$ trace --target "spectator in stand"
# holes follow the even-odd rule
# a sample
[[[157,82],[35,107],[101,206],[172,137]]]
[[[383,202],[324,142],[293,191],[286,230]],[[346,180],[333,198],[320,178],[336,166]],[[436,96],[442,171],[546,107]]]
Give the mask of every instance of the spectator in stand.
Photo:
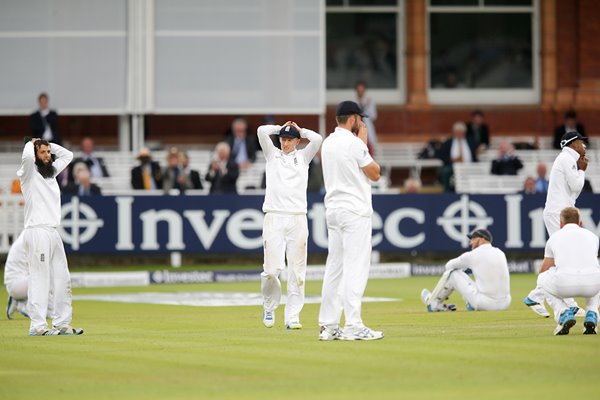
[[[585,137],[585,131],[584,127],[581,123],[577,122],[577,116],[575,110],[570,110],[565,113],[564,119],[564,124],[559,126],[555,129],[553,145],[554,149],[561,149],[560,143],[565,133],[575,131],[579,133]],[[586,146],[589,147],[587,139],[585,141]]]
[[[189,157],[186,151],[182,151],[181,153],[183,172],[186,178],[188,189],[200,190],[204,189],[201,181],[199,172],[196,170],[190,168],[189,163]]]
[[[39,106],[38,110],[30,115],[30,129],[33,138],[40,138],[56,144],[62,145],[62,141],[58,131],[57,120],[58,120],[58,116],[55,110],[51,110],[48,105],[49,101],[48,95],[45,93],[41,93],[38,97],[38,102]]]
[[[94,150],[94,142],[92,138],[88,137],[83,137],[81,144],[82,155],[74,160],[71,165],[72,166],[81,161],[86,164],[89,170],[90,176],[94,178],[110,177],[109,173],[102,157],[98,157],[93,154]],[[74,179],[72,167],[69,169],[69,183],[73,182]]]
[[[467,139],[471,141],[474,145],[477,151],[477,154],[480,155],[484,151],[489,148],[490,144],[489,129],[488,125],[484,121],[484,115],[482,111],[477,109],[471,113],[471,121],[467,125],[467,130],[466,135]]]
[[[161,169],[158,162],[152,161],[150,150],[147,148],[142,148],[138,154],[137,158],[140,162],[140,165],[135,167],[131,170],[131,180],[132,188],[138,190],[154,190],[162,188],[162,176]]]
[[[498,153],[498,158],[492,161],[491,173],[495,175],[517,175],[519,170],[523,168],[523,165],[521,161],[514,153],[514,149],[512,145],[507,141],[502,141],[499,146]]]
[[[522,191],[520,192],[523,194],[535,194],[537,193],[536,186],[536,181],[535,179],[531,177],[527,177],[524,182],[524,186]]]
[[[458,163],[466,163],[477,162],[477,155],[474,143],[465,137],[466,125],[461,121],[454,123],[452,130],[452,137],[444,142],[440,149],[439,156],[444,164],[440,170],[439,179],[443,186],[446,192],[454,192],[454,184],[453,180],[454,174],[453,164]]]
[[[216,145],[212,160],[207,174],[205,180],[211,183],[209,194],[214,194],[237,193],[236,184],[239,174],[239,167],[231,153],[230,146],[225,142],[221,142]]]
[[[421,188],[421,182],[417,179],[411,178],[407,178],[404,182],[402,193],[413,194],[415,194],[420,192]]]
[[[231,156],[237,164],[240,170],[247,170],[256,159],[256,139],[248,133],[248,126],[246,120],[242,118],[236,118],[232,123],[230,133],[227,133],[225,139],[231,150]]]
[[[87,167],[84,163],[78,163],[83,167],[77,169],[74,178],[74,182],[70,183],[64,190],[63,193],[72,195],[73,196],[83,197],[90,196],[102,195],[100,187],[95,184],[91,182],[91,176],[90,172]]]
[[[536,169],[537,174],[537,178],[535,180],[535,191],[538,193],[547,193],[548,189],[549,183],[548,179],[546,177],[547,173],[547,169],[545,163],[539,162]]]
[[[366,94],[366,82],[360,81],[355,84],[356,102],[361,108],[366,117],[363,121],[367,127],[368,135],[368,141],[367,145],[370,153],[373,157],[375,148],[377,147],[378,141],[375,126],[374,124],[377,119],[377,110],[375,101],[371,97]]]
[[[178,148],[172,147],[169,151],[166,157],[167,165],[162,172],[162,187],[166,195],[169,194],[170,190],[175,189],[179,190],[179,194],[183,194],[188,187],[185,175],[183,172],[182,158]]]

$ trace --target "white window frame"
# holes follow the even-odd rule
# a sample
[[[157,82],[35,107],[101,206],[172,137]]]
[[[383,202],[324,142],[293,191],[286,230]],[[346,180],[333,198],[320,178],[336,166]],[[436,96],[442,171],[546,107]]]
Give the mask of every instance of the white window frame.
[[[344,0],[343,6],[326,6],[325,11],[325,20],[328,13],[396,13],[397,33],[397,80],[398,86],[394,89],[372,89],[367,87],[369,94],[375,101],[378,105],[392,104],[394,105],[406,103],[405,54],[405,0],[398,0],[397,6],[350,6],[348,0]],[[355,90],[353,89],[326,89],[326,101],[328,105],[336,104],[342,101],[356,98]],[[327,31],[325,27],[325,42]]]
[[[439,105],[449,105],[466,104],[470,105],[493,104],[539,104],[541,97],[540,46],[540,23],[539,0],[532,0],[532,6],[484,6],[484,0],[479,0],[479,6],[431,6],[431,0],[427,0],[426,19],[427,23],[426,36],[427,52],[428,56],[427,65],[427,86],[429,103]],[[455,13],[486,13],[505,12],[530,13],[532,17],[532,77],[533,87],[529,89],[446,89],[431,87],[431,52],[430,17],[432,12]]]

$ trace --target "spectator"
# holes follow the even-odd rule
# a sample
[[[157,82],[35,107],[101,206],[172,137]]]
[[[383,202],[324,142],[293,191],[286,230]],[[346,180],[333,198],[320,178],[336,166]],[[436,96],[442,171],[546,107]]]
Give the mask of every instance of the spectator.
[[[377,110],[375,102],[371,97],[366,94],[366,86],[365,82],[360,81],[355,84],[356,101],[363,111],[364,115],[367,117],[363,121],[367,127],[368,135],[368,141],[367,145],[370,153],[373,157],[375,148],[377,147],[378,141],[375,126],[374,124],[377,119]]]
[[[501,141],[498,152],[498,158],[492,161],[491,173],[495,175],[517,175],[518,171],[524,167],[521,161],[514,153],[514,149],[512,145],[507,141]]]
[[[535,180],[535,191],[538,193],[547,193],[548,189],[549,182],[547,178],[546,179],[547,169],[545,163],[539,162],[536,169],[537,173],[537,177]]]
[[[446,192],[454,192],[454,184],[453,180],[454,174],[453,163],[464,163],[477,162],[477,156],[474,143],[465,137],[466,125],[461,121],[454,123],[452,130],[452,137],[444,142],[441,147],[439,152],[440,158],[444,164],[440,171],[439,178]]]
[[[226,134],[225,140],[231,149],[231,156],[237,164],[240,170],[248,169],[252,163],[256,160],[256,139],[249,134],[248,133],[248,126],[246,120],[242,118],[237,118],[232,122],[231,129],[231,133]]]
[[[423,149],[419,152],[418,157],[420,159],[435,159],[440,158],[440,153],[442,142],[436,139],[430,139],[427,143]]]
[[[471,121],[468,123],[466,135],[467,139],[471,141],[474,145],[477,151],[477,154],[480,154],[488,148],[490,144],[489,130],[488,126],[484,121],[484,115],[482,111],[477,109],[471,113]]]
[[[236,184],[239,174],[239,170],[238,165],[232,156],[230,146],[225,142],[221,142],[216,145],[212,161],[205,179],[212,184],[211,185],[209,193],[212,194],[237,193]]]
[[[199,172],[196,170],[190,168],[189,163],[189,157],[186,151],[182,151],[181,154],[182,160],[183,172],[186,178],[187,186],[188,189],[200,190],[204,189],[201,181]]]
[[[583,125],[577,122],[577,116],[575,110],[570,110],[565,113],[564,119],[564,124],[559,126],[555,129],[553,145],[554,149],[561,149],[560,142],[564,134],[571,131],[575,131],[579,133],[585,137],[585,130]],[[585,142],[587,146],[588,144],[587,139]]]
[[[169,151],[166,157],[167,165],[162,172],[162,187],[166,195],[172,189],[176,189],[182,195],[188,187],[187,187],[185,174],[183,172],[182,158],[180,153],[177,148],[173,147]]]
[[[94,148],[94,143],[92,138],[88,137],[83,137],[81,144],[82,155],[73,161],[72,166],[79,162],[83,162],[87,165],[91,177],[96,178],[109,177],[109,173],[102,157],[98,157],[93,154]],[[69,173],[69,182],[73,182],[74,179],[72,167],[71,166]]]
[[[33,138],[40,138],[56,144],[62,145],[62,141],[58,131],[57,120],[58,120],[58,116],[55,110],[51,110],[48,105],[49,101],[48,95],[45,93],[41,93],[38,98],[39,109],[30,115],[30,129]]]
[[[537,193],[536,186],[536,181],[535,179],[531,177],[527,177],[524,183],[524,185],[523,189],[520,193],[527,194],[535,194]]]
[[[147,148],[143,148],[138,154],[137,158],[140,162],[140,165],[135,167],[131,170],[131,180],[132,188],[138,190],[154,190],[162,187],[162,178],[161,169],[158,163],[152,160],[150,150]]]
[[[419,180],[412,178],[407,178],[404,182],[403,189],[403,193],[413,194],[418,193],[420,192],[421,188],[421,183]]]
[[[65,188],[63,193],[81,197],[101,195],[101,189],[95,184],[91,182],[91,176],[90,172],[85,164],[81,163],[84,168],[78,168],[74,177],[74,182],[70,184]]]

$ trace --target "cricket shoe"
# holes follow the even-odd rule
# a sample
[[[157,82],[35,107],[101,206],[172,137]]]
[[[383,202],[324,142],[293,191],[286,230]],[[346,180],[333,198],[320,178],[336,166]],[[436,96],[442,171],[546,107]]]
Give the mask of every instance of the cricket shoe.
[[[80,335],[84,333],[83,329],[79,328],[75,328],[69,325],[66,325],[59,328],[54,328],[59,330],[59,335]]]
[[[377,340],[381,339],[385,336],[382,331],[375,331],[370,329],[366,327],[363,327],[351,333],[346,331],[342,335],[341,340],[365,340],[363,341],[372,340]]]
[[[547,318],[551,315],[550,314],[543,305],[535,301],[528,297],[526,297],[523,302],[527,306],[534,312],[542,317]]]
[[[299,321],[291,321],[287,323],[286,324],[286,329],[289,330],[298,330],[302,329],[303,326],[302,325]]]
[[[585,310],[577,306],[571,306],[570,309],[574,316],[577,317],[586,317],[586,314]]]
[[[568,335],[570,328],[574,326],[576,323],[575,317],[569,308],[561,313],[558,324],[554,331],[554,335]]]
[[[13,299],[13,297],[9,296],[6,308],[6,316],[8,320],[12,320],[13,315],[17,309],[17,304],[16,300]]]
[[[442,304],[441,308],[433,308],[430,303],[431,298],[431,294],[429,290],[424,288],[421,292],[421,299],[422,301],[426,306],[428,312],[449,311],[456,311],[456,306],[453,304]]]
[[[29,336],[53,336],[60,335],[60,330],[55,328],[46,329],[48,328],[34,331],[30,330],[29,332]]]
[[[265,327],[270,328],[274,326],[275,320],[275,316],[274,311],[268,311],[264,310],[263,313],[263,323]]]
[[[585,330],[584,330],[583,334],[597,334],[597,332],[598,314],[593,311],[589,311],[586,313],[586,317],[584,323]]]
[[[341,329],[337,328],[329,328],[325,326],[321,326],[320,330],[319,339],[320,341],[324,341],[341,340],[343,335],[343,333]]]

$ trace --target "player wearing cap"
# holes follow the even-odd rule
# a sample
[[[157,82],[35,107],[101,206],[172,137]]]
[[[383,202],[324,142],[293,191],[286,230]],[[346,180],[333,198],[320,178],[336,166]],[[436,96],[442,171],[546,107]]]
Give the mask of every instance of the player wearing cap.
[[[566,335],[576,322],[573,312],[565,299],[580,296],[586,300],[586,314],[584,324],[584,334],[597,334],[598,310],[600,299],[600,267],[598,260],[599,240],[597,236],[588,230],[582,228],[581,216],[578,209],[573,207],[567,207],[560,212],[560,229],[551,236],[546,244],[544,258],[538,280],[538,284],[545,292],[547,301],[554,311],[558,325],[554,331],[554,335]]]
[[[577,132],[568,132],[563,135],[560,143],[562,150],[556,158],[551,169],[548,190],[543,215],[544,223],[550,237],[560,229],[560,214],[563,209],[569,207],[574,207],[577,198],[582,190],[585,180],[585,173],[589,161],[586,155],[585,137]],[[538,286],[524,299],[524,303],[540,316],[548,317],[549,313],[543,305],[544,301],[544,291]],[[578,307],[576,302],[572,299],[567,299],[575,314]]]
[[[36,336],[81,334],[84,330],[71,327],[72,311],[72,298],[69,273],[66,256],[62,240],[57,230],[61,220],[61,211],[60,190],[55,177],[67,167],[73,157],[73,153],[58,145],[39,139],[33,139],[25,144],[22,156],[21,166],[17,173],[19,177],[25,202],[23,238],[28,259],[29,273],[27,309],[30,317],[29,335]],[[50,301],[53,303],[52,328],[48,329],[46,320]],[[57,157],[53,162],[51,151]],[[51,292],[55,296],[50,299]]]
[[[282,293],[279,274],[285,267],[286,257],[288,266],[287,293],[287,300],[284,312],[285,325],[289,329],[302,329],[299,316],[304,304],[308,230],[307,219],[307,201],[306,197],[309,165],[322,143],[322,136],[311,130],[299,127],[296,123],[289,121],[282,126],[276,125],[264,125],[259,127],[257,133],[266,161],[266,189],[263,210],[265,214],[263,225],[264,270],[261,276],[261,289],[263,296],[263,324],[267,327],[272,327],[275,322],[275,310],[279,305]],[[278,134],[282,150],[275,148],[270,136]],[[302,137],[308,139],[308,145],[302,149],[296,149]]]
[[[383,333],[369,329],[363,323],[361,315],[362,298],[368,279],[371,258],[372,216],[372,205],[370,180],[377,181],[380,177],[380,167],[370,156],[367,146],[368,130],[362,120],[365,116],[358,105],[351,101],[344,101],[338,105],[336,112],[337,128],[324,141],[321,152],[325,191],[326,220],[328,232],[328,253],[322,291],[322,301],[319,316],[320,340],[374,340],[383,338]],[[339,328],[342,311],[345,315],[345,326],[342,332]]]
[[[458,291],[464,299],[468,310],[490,311],[505,310],[509,307],[511,301],[509,272],[506,257],[503,251],[491,245],[492,239],[491,233],[485,229],[477,229],[468,235],[472,250],[446,262],[446,271],[432,292],[424,288],[421,293],[421,298],[429,312],[442,311],[455,311],[455,306],[443,304],[454,290]],[[470,269],[474,276],[475,282],[466,274],[465,269]]]

